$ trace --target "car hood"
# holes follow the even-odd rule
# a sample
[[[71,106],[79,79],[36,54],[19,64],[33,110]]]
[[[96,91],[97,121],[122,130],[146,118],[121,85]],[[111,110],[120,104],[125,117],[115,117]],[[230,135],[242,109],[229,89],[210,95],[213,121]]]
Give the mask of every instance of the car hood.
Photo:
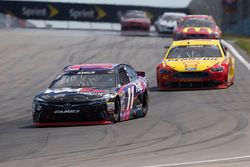
[[[177,23],[176,21],[163,21],[163,20],[158,23],[162,26],[172,27],[175,27]]]
[[[211,58],[176,58],[166,59],[163,64],[167,65],[168,66],[172,69],[179,72],[197,71],[203,71],[208,69],[212,67],[217,64],[221,64],[223,62],[224,58],[221,58],[213,57]]]
[[[35,97],[35,99],[38,98],[44,101],[49,102],[62,102],[67,103],[78,102],[91,101],[100,99],[107,95],[112,95],[112,92],[114,95],[114,91],[110,89],[105,89],[85,88],[75,88],[77,89],[70,88],[52,89],[50,89],[48,88]]]

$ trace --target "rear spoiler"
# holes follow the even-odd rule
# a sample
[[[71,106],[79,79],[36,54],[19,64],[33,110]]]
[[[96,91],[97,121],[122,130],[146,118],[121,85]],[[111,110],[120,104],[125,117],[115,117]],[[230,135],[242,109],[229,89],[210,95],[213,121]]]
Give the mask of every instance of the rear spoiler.
[[[141,77],[145,77],[145,72],[143,71],[136,71],[137,75]]]

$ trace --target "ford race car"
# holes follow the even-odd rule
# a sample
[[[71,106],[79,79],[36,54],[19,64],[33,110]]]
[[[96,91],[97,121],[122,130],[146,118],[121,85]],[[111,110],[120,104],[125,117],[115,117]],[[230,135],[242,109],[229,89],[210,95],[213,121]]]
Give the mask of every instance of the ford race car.
[[[33,121],[36,126],[49,126],[72,125],[108,124],[127,120],[134,118],[146,116],[148,109],[148,82],[144,72],[136,72],[131,66],[123,64],[84,64],[80,65],[72,65],[64,68],[62,72],[54,79],[48,88],[34,97],[32,111]]]
[[[218,40],[201,39],[199,40],[186,40],[174,41],[166,53],[164,58],[162,62],[156,66],[157,82],[157,86],[159,90],[169,90],[197,88],[199,89],[204,88],[226,88],[233,84],[234,80],[234,71],[235,61],[230,53],[226,52],[220,41]]]
[[[179,21],[176,29],[174,33],[174,40],[191,39],[220,39],[222,33],[220,29],[217,25],[213,17],[212,16],[204,15],[189,15],[185,16]]]
[[[125,13],[121,18],[121,30],[124,31],[132,31],[130,30],[137,31],[144,31],[148,32],[150,31],[151,23],[151,19],[147,16],[146,12],[138,10],[129,10],[125,12]]]

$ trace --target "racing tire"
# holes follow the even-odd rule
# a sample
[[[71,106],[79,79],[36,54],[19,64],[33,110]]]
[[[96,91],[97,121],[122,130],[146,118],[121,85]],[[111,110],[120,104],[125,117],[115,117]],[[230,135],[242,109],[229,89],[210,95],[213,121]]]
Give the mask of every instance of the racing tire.
[[[227,73],[227,74],[224,81],[224,87],[222,88],[227,88],[231,85],[229,79],[229,73]]]
[[[113,116],[113,121],[112,119],[113,123],[115,123],[120,121],[120,117],[121,107],[120,100],[117,98],[115,102],[115,108]]]
[[[145,92],[143,97],[142,106],[142,117],[145,117],[147,115],[148,109],[148,96],[146,92]]]

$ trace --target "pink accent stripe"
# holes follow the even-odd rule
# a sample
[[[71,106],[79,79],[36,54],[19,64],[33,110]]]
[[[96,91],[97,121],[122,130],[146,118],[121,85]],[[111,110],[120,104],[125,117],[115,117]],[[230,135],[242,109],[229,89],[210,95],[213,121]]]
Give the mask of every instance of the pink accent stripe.
[[[63,122],[47,123],[34,123],[35,126],[40,126],[38,127],[47,126],[69,126],[84,125],[102,125],[109,124],[113,123],[110,121],[106,121],[107,120],[103,121],[89,122]]]

